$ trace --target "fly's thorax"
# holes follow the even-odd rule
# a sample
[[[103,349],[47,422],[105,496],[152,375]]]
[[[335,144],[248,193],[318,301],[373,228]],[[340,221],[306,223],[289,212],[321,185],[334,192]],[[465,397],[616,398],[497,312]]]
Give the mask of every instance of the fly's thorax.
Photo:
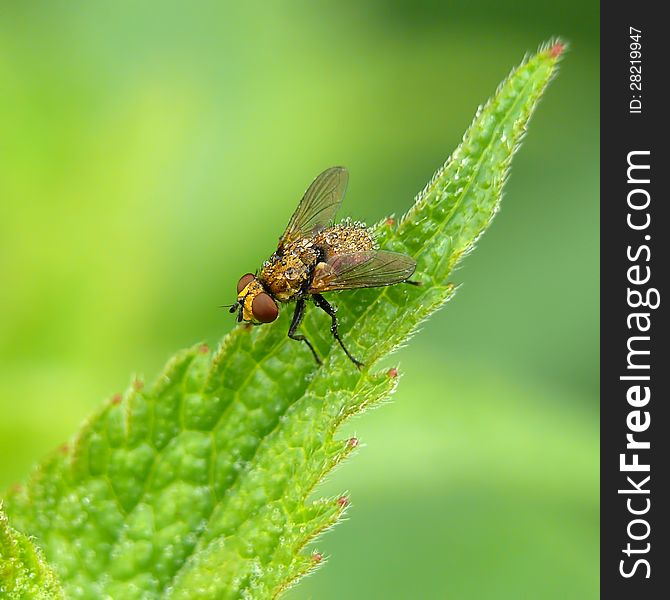
[[[291,300],[303,290],[310,276],[312,269],[319,257],[319,251],[309,239],[302,239],[286,246],[281,253],[275,253],[263,266],[260,277],[263,283],[277,300],[284,302]]]
[[[315,235],[312,241],[317,246],[323,249],[325,256],[329,257],[339,254],[346,254],[370,250],[374,249],[374,241],[371,234],[363,223],[345,222],[323,230]]]

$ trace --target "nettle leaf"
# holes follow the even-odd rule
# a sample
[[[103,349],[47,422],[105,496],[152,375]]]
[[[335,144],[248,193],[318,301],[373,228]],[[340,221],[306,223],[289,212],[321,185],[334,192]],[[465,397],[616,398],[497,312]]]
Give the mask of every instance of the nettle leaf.
[[[312,490],[332,468],[356,449],[357,439],[337,439],[337,427],[350,416],[389,397],[396,385],[397,370],[380,371],[375,363],[407,340],[420,322],[445,303],[455,291],[448,278],[457,262],[468,252],[496,214],[511,160],[533,111],[556,69],[564,45],[548,44],[514,71],[477,115],[459,147],[419,195],[413,207],[397,224],[389,218],[374,227],[380,247],[412,255],[418,261],[415,277],[423,286],[400,285],[331,295],[338,307],[342,334],[353,354],[366,362],[361,371],[351,363],[330,336],[328,316],[311,309],[302,327],[325,361],[319,368],[305,345],[286,338],[291,311],[286,309],[275,324],[252,328],[241,326],[225,337],[214,354],[201,345],[175,355],[155,383],[145,387],[135,381],[123,396],[114,397],[86,423],[71,445],[60,450],[38,468],[23,490],[9,495],[6,508],[14,527],[35,538],[59,577],[68,598],[273,598],[323,561],[321,554],[307,548],[314,538],[337,522],[349,503],[345,496],[311,501]]]

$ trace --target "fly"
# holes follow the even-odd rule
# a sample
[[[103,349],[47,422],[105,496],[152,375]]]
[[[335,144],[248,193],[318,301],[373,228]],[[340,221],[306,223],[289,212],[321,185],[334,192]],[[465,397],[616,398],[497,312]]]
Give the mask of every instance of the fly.
[[[351,223],[331,224],[346,192],[349,172],[343,167],[332,167],[321,173],[308,188],[280,239],[277,249],[256,274],[246,273],[237,283],[237,301],[230,309],[230,313],[237,312],[237,320],[257,324],[274,322],[280,313],[278,303],[297,302],[288,334],[289,338],[304,342],[310,349],[317,363],[321,361],[310,341],[297,330],[305,314],[306,300],[310,299],[331,317],[331,332],[350,360],[360,368],[363,364],[350,353],[339,335],[336,309],[321,294],[330,291],[387,286],[403,282],[420,285],[409,279],[416,269],[416,261],[407,255],[375,249],[373,237],[364,225]]]

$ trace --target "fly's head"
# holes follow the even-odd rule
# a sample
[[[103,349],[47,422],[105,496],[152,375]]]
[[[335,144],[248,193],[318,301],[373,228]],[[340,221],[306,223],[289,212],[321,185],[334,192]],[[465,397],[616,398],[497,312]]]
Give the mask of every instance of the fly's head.
[[[268,294],[262,284],[255,275],[248,273],[240,278],[237,285],[237,301],[230,309],[231,314],[237,311],[237,322],[245,321],[259,324],[272,322],[278,317],[279,311],[277,304],[270,294]]]

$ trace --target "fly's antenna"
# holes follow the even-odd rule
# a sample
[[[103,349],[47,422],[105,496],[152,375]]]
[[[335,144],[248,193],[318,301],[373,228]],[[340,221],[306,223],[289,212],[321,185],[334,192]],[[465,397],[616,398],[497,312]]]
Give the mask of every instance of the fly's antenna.
[[[237,301],[236,303],[227,305],[219,305],[219,308],[227,308],[231,314],[235,312],[237,309],[238,305]]]

